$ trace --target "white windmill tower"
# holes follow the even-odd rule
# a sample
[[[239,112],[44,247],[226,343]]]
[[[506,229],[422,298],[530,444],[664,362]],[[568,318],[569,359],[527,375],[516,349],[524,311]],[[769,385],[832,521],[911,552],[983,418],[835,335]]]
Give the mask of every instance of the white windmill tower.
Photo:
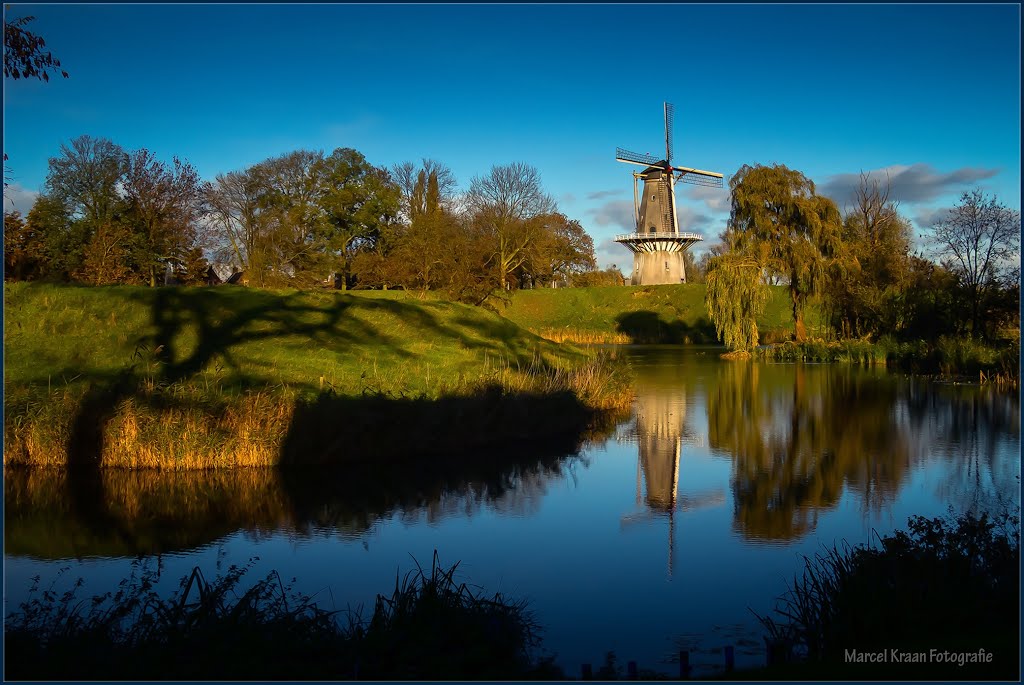
[[[666,102],[664,106],[666,156],[662,160],[652,155],[636,153],[620,148],[616,148],[616,161],[645,167],[642,172],[633,172],[634,184],[634,205],[636,232],[617,236],[615,241],[623,244],[634,253],[634,267],[631,280],[632,285],[670,284],[687,282],[682,254],[693,244],[703,240],[703,236],[697,233],[679,231],[678,218],[674,188],[676,182],[719,188],[723,188],[723,174],[672,165],[672,135],[673,105]],[[643,179],[642,196],[637,184]]]

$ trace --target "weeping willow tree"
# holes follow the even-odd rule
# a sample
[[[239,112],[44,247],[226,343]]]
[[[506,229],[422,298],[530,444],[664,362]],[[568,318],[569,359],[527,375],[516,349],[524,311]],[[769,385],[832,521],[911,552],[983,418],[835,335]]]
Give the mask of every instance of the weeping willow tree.
[[[705,303],[718,335],[728,347],[734,350],[748,351],[757,345],[759,337],[756,319],[763,312],[768,299],[768,289],[763,277],[763,266],[757,256],[745,255],[735,252],[729,252],[709,259],[707,265]]]
[[[725,238],[729,250],[719,264],[708,266],[720,271],[714,289],[709,274],[708,297],[709,310],[718,327],[720,318],[725,327],[719,332],[732,331],[731,338],[745,349],[756,344],[756,325],[752,320],[739,323],[743,317],[756,316],[768,295],[764,285],[764,277],[779,277],[788,283],[797,342],[806,339],[804,313],[810,298],[820,292],[830,274],[838,276],[846,262],[842,236],[842,218],[832,199],[815,194],[815,184],[799,172],[778,164],[769,167],[743,165],[730,181],[731,197],[731,215]]]

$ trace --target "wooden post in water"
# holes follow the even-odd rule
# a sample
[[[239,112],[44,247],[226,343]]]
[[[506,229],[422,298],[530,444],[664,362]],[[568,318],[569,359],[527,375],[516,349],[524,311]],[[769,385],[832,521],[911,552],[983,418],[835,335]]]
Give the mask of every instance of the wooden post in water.
[[[638,680],[638,670],[636,661],[629,661],[627,664],[627,675],[629,680]]]
[[[734,647],[731,645],[729,645],[724,647],[725,661],[725,665],[726,671],[732,671],[734,667]]]
[[[688,679],[690,672],[689,653],[686,649],[679,652],[679,675],[680,679]]]
[[[583,663],[581,669],[581,680],[592,680],[593,675],[592,672],[592,666],[588,663]]]

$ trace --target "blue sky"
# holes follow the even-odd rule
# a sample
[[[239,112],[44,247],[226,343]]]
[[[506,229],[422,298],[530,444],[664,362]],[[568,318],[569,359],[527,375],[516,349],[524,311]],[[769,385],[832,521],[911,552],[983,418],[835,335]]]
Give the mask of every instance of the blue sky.
[[[980,187],[1015,209],[1020,208],[1020,10],[1018,5],[68,5],[12,4],[8,16],[35,15],[30,29],[42,35],[71,78],[4,82],[4,147],[15,182],[5,195],[5,207],[27,210],[44,184],[48,158],[57,155],[61,143],[83,134],[109,138],[129,150],[146,147],[168,161],[174,154],[191,161],[205,179],[296,149],[356,148],[378,167],[428,157],[450,165],[463,189],[493,165],[524,161],[536,167],[564,213],[579,220],[594,238],[601,264],[630,265],[630,255],[612,237],[632,229],[632,168],[614,161],[615,146],[656,154],[663,149],[662,101],[675,103],[674,162],[731,175],[742,165],[781,163],[803,172],[843,207],[860,171],[887,171],[902,212],[921,227],[965,190]],[[726,225],[728,191],[680,186],[681,229],[702,232],[709,246]]]

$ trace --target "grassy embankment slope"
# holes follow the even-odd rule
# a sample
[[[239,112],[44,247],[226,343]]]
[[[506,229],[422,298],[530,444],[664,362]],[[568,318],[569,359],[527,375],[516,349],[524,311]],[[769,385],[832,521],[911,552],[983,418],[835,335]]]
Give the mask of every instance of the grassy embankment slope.
[[[704,303],[705,287],[702,283],[675,285],[522,290],[513,294],[510,306],[502,313],[511,321],[550,340],[586,343],[673,343],[716,344],[718,340]],[[758,322],[762,342],[775,342],[789,339],[794,329],[789,296],[785,287],[774,287],[764,314]],[[816,312],[808,312],[808,325],[812,333],[817,322]]]
[[[659,343],[716,344],[718,340],[704,304],[705,288],[703,284],[523,290],[513,294],[510,305],[503,313],[511,321],[550,340],[584,343]],[[784,362],[836,362],[890,366],[917,373],[935,374],[946,377],[965,377],[1015,386],[1019,377],[1019,330],[987,343],[960,337],[947,336],[933,341],[898,341],[890,335],[877,340],[834,340],[834,334],[822,328],[819,308],[808,306],[805,322],[811,339],[801,343],[792,342],[793,322],[789,295],[785,286],[774,286],[765,311],[758,321],[760,342],[766,346],[755,352],[759,359]]]
[[[543,340],[499,316],[477,308],[441,301],[421,301],[403,294],[267,291],[239,288],[78,287],[5,283],[5,464],[150,467],[179,469],[334,462],[367,452],[381,458],[416,451],[442,452],[583,429],[601,412],[624,410],[632,399],[626,383],[608,363],[584,351]]]

